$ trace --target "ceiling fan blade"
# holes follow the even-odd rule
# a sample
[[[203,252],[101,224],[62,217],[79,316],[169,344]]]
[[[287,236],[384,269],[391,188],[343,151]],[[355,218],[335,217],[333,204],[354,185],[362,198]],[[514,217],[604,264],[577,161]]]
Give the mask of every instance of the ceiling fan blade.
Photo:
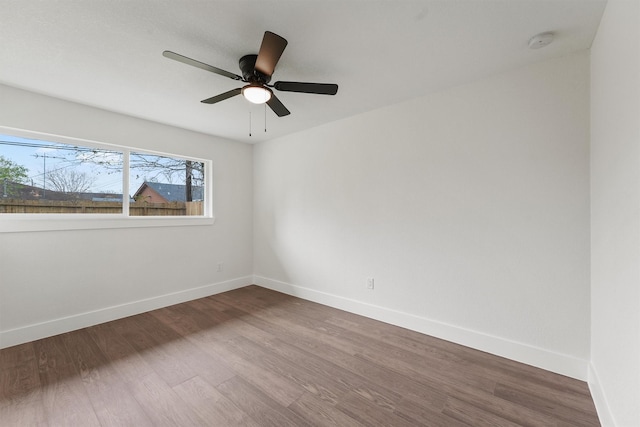
[[[271,108],[278,117],[282,117],[290,114],[290,112],[281,102],[275,95],[273,93],[269,101],[267,101],[267,105]]]
[[[201,101],[203,103],[209,104],[213,104],[227,99],[237,95],[241,94],[242,90],[241,88],[237,88],[218,95]]]
[[[255,70],[266,76],[270,76],[273,74],[275,67],[288,43],[287,40],[276,34],[268,31],[266,31],[263,38],[262,42],[255,64]]]
[[[236,80],[242,80],[242,77],[238,75],[232,73],[218,68],[198,61],[176,53],[171,51],[164,51],[163,56],[183,63],[189,65],[200,68],[204,70],[212,72]]]
[[[277,81],[273,87],[278,90],[283,91],[317,94],[334,95],[338,92],[338,84],[313,83],[293,82],[289,82]]]

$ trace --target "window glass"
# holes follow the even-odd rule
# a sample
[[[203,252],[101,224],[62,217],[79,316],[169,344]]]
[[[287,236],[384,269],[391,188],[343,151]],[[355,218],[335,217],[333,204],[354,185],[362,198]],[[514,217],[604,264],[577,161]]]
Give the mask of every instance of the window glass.
[[[141,152],[130,152],[129,173],[130,192],[133,200],[129,206],[129,216],[202,216],[204,212],[205,182],[204,177],[204,163],[188,159],[176,157],[155,155]]]
[[[21,131],[18,136],[0,132],[0,214],[117,214],[121,217],[211,217],[211,207],[207,207],[205,164],[210,162],[172,155],[152,153],[85,141],[76,145],[73,139],[70,144],[65,137],[55,137],[53,141],[26,137],[28,133]],[[135,224],[143,224],[138,219]]]
[[[121,214],[123,203],[123,152],[119,151],[60,143],[0,134],[0,213],[77,214]]]

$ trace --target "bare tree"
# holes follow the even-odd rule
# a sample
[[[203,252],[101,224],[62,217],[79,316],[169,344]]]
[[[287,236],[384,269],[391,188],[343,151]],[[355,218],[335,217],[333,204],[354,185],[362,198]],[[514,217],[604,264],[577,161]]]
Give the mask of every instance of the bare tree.
[[[186,190],[186,201],[192,201],[194,187],[204,185],[204,163],[183,159],[136,152],[131,152],[129,162],[133,180],[142,177],[151,182],[156,182],[161,177],[170,183],[184,183]],[[62,149],[56,146],[57,154],[47,154],[47,158],[54,158],[66,162],[71,165],[86,164],[95,164],[108,171],[119,172],[122,167],[122,161],[117,152],[106,150],[74,146]]]
[[[171,184],[176,176],[178,182],[185,184],[186,190],[186,201],[192,201],[193,186],[202,186],[204,183],[204,164],[200,162],[195,162],[190,160],[160,156],[141,153],[131,153],[130,162],[131,169],[137,171],[146,172],[146,176],[151,180],[161,175]]]
[[[78,172],[72,169],[66,169],[62,168],[53,170],[47,173],[46,179],[51,189],[60,192],[76,194],[83,193],[90,189],[96,179],[83,172]]]

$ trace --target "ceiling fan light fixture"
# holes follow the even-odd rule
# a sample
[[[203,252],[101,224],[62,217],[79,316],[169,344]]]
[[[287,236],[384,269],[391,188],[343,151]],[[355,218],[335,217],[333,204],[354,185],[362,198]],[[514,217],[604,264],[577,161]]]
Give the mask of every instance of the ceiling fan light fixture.
[[[287,40],[276,34],[266,30],[258,54],[249,54],[241,57],[238,64],[242,75],[238,75],[170,51],[164,51],[163,56],[173,60],[239,81],[247,83],[243,88],[238,87],[201,101],[205,104],[214,104],[241,94],[250,102],[257,104],[266,104],[279,118],[292,114],[282,103],[270,88],[274,88],[279,91],[328,95],[336,95],[338,88],[337,84],[284,81],[278,81],[273,86],[268,86],[277,63],[288,43]]]
[[[259,85],[248,85],[242,88],[242,92],[243,96],[250,102],[257,104],[262,104],[267,102],[271,99],[272,93],[269,89],[263,86]]]

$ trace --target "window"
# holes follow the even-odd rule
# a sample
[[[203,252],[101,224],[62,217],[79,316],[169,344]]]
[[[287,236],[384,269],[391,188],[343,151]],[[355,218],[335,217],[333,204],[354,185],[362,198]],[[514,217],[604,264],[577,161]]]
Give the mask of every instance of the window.
[[[170,220],[178,218],[195,220],[209,218],[211,224],[210,191],[210,161],[205,160],[114,146],[91,142],[0,128],[0,223],[0,231],[22,231],[21,227],[12,229],[4,223],[8,220],[31,218],[50,219],[92,218],[97,220],[114,219],[107,227],[118,226],[161,225],[158,221],[147,224],[136,220],[147,218]],[[56,221],[65,228],[104,228],[98,224],[66,227],[63,222]],[[48,226],[43,228],[35,229],[53,229]]]

